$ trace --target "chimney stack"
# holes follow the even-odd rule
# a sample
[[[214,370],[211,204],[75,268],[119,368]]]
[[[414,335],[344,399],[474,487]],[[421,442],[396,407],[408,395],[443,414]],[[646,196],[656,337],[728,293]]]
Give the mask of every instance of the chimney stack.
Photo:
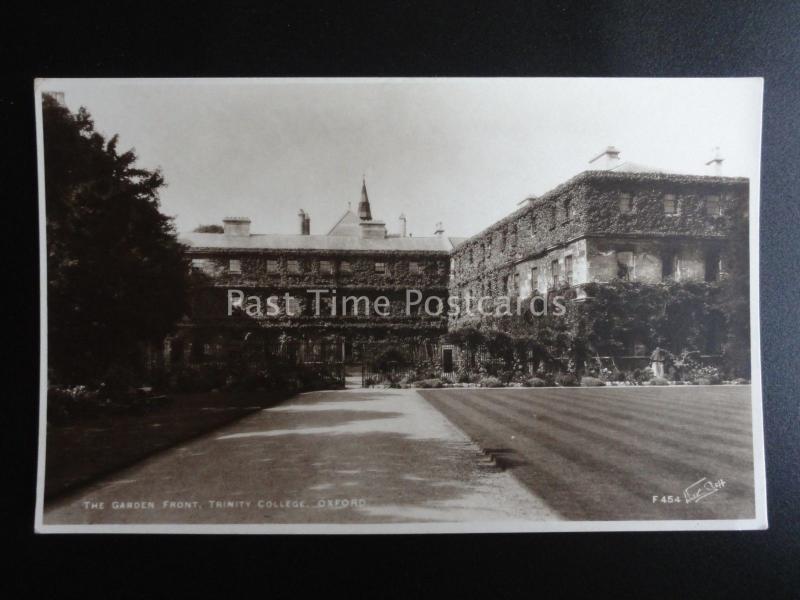
[[[714,154],[712,159],[705,163],[706,167],[710,167],[711,174],[717,176],[722,176],[722,164],[724,160],[721,154],[719,147],[714,147]]]
[[[407,237],[407,220],[405,214],[400,214],[399,218],[401,225],[400,237],[404,237],[403,238]]]
[[[444,233],[443,225],[441,221],[436,223],[436,229],[434,233],[435,235],[440,236]]]
[[[613,146],[608,146],[605,150],[590,160],[589,164],[597,162],[596,167],[599,170],[610,170],[620,165],[621,163],[619,156],[621,151]]]
[[[245,217],[225,217],[223,220],[223,228],[225,236],[241,236],[245,237],[250,235],[250,226],[251,222],[249,218]]]
[[[310,235],[310,216],[301,208],[298,213],[299,222],[300,228],[300,235]]]

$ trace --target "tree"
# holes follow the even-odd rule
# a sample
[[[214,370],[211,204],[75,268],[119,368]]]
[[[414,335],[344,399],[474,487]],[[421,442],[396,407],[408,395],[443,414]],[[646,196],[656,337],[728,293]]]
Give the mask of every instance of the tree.
[[[51,97],[45,95],[43,103],[48,293],[48,355],[52,378],[61,382],[84,382],[104,375],[110,367],[137,365],[142,343],[161,341],[186,310],[189,271],[182,247],[177,240],[172,219],[159,211],[159,190],[166,184],[159,170],[151,171],[137,167],[134,149],[119,153],[117,135],[107,140],[95,130],[91,115],[83,107],[75,115]]]
[[[192,232],[199,233],[224,233],[224,228],[217,224],[208,224],[206,225],[200,225],[195,228]]]

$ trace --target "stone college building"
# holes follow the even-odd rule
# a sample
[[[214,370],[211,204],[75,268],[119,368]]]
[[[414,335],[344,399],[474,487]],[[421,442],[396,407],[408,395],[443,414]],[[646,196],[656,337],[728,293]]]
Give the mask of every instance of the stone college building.
[[[221,233],[191,233],[181,236],[200,281],[190,313],[177,334],[166,342],[166,361],[201,361],[223,351],[226,345],[257,336],[268,349],[289,335],[301,341],[300,350],[306,357],[336,356],[338,361],[357,361],[362,344],[390,338],[414,346],[426,341],[434,344],[450,328],[473,324],[476,317],[431,316],[421,311],[406,315],[406,289],[420,289],[424,299],[434,295],[446,304],[449,295],[467,298],[510,296],[522,298],[570,288],[573,301],[583,299],[582,285],[591,282],[603,283],[618,279],[654,283],[665,281],[713,281],[742,266],[731,263],[726,242],[735,230],[747,236],[748,179],[720,176],[721,159],[718,154],[706,166],[714,173],[707,176],[676,174],[619,159],[620,151],[611,146],[590,161],[588,169],[541,196],[524,199],[517,210],[469,239],[446,237],[440,225],[430,237],[407,236],[402,215],[396,232],[389,232],[384,221],[374,220],[365,182],[356,213],[348,209],[325,234],[311,234],[310,216],[300,209],[296,235],[251,233],[249,218],[226,218]],[[388,298],[388,317],[354,312],[337,301],[344,296],[367,297],[370,306],[380,296]],[[247,315],[241,304],[254,295],[273,308],[270,316]],[[237,307],[237,315],[228,316],[231,301]],[[229,289],[241,290],[242,296],[229,297]],[[308,290],[327,290],[314,297]],[[315,299],[322,309],[316,315]]]

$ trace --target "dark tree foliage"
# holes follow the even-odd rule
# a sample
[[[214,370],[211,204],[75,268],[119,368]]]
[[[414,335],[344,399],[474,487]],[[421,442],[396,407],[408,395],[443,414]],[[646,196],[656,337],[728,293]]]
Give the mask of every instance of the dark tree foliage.
[[[200,225],[193,230],[196,233],[223,233],[224,231],[223,226],[216,224],[208,224],[204,225]]]
[[[83,107],[76,115],[46,95],[43,104],[48,292],[48,350],[51,381],[62,383],[83,383],[104,376],[110,368],[133,367],[138,364],[142,344],[161,340],[185,311],[188,281],[188,265],[176,236],[172,219],[159,212],[159,190],[165,184],[161,172],[137,168],[134,150],[119,153],[117,135],[108,140],[95,130],[90,114]]]

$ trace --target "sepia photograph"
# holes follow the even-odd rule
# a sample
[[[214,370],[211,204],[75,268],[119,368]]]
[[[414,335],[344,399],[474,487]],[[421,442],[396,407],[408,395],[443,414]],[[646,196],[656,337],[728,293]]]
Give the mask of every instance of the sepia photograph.
[[[758,238],[763,79],[753,78],[440,78],[42,79],[35,82],[39,185],[41,368],[36,531],[42,533],[438,533],[766,529],[767,522],[759,335]]]

